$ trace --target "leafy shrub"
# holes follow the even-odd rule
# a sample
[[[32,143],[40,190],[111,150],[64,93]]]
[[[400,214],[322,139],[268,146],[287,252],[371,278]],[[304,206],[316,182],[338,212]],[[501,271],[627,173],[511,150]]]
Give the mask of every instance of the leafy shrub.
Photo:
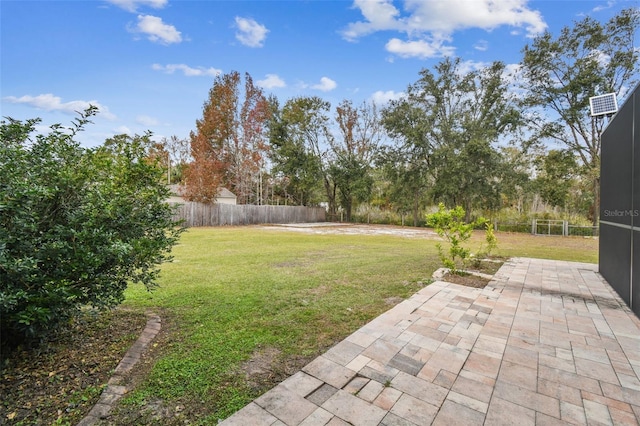
[[[485,249],[480,249],[478,255],[490,256],[493,251],[497,248],[497,238],[494,232],[493,225],[489,221],[485,221],[484,225],[485,227],[485,241],[487,245]]]
[[[483,262],[484,258],[490,257],[492,253],[497,247],[497,238],[494,232],[493,226],[488,220],[484,220],[483,225],[485,229],[485,241],[481,245],[477,252],[472,257],[471,265],[476,269],[480,269]],[[481,223],[482,219],[481,219],[475,223]],[[485,242],[486,244],[486,249],[485,246]]]
[[[443,203],[439,203],[438,212],[426,215],[428,225],[434,228],[437,234],[448,242],[449,248],[445,251],[441,243],[437,244],[439,255],[445,267],[449,268],[453,274],[461,274],[464,266],[471,253],[469,248],[463,246],[463,243],[469,240],[475,227],[485,223],[486,219],[480,218],[472,223],[464,223],[465,211],[460,205],[447,211]]]
[[[173,209],[165,201],[169,192],[162,183],[161,170],[148,160],[149,135],[131,137],[122,135],[107,141],[104,146],[92,149],[83,148],[73,138],[87,123],[96,110],[91,107],[79,116],[68,130],[55,124],[48,134],[32,136],[39,119],[21,121],[10,119],[0,122],[0,253],[0,328],[3,344],[36,341],[70,318],[77,309],[87,305],[99,308],[110,308],[121,302],[128,282],[141,282],[149,289],[153,288],[159,264],[170,259],[169,253],[182,230],[172,218]]]

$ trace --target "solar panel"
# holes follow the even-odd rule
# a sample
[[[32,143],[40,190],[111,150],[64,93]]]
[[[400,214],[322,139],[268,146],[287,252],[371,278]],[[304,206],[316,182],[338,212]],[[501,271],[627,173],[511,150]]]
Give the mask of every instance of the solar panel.
[[[616,113],[618,109],[617,101],[615,93],[610,93],[608,94],[591,97],[589,99],[591,110],[591,116],[597,116],[611,114]]]

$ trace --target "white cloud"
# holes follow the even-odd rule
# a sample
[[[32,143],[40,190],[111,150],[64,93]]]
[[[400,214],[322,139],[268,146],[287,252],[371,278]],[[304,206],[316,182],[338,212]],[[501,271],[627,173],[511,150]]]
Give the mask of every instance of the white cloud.
[[[593,8],[592,11],[595,12],[599,12],[608,9],[612,8],[615,4],[615,1],[611,0],[610,0],[608,1],[607,1],[606,5],[599,5]]]
[[[611,62],[611,56],[599,50],[594,50],[590,52],[590,57],[596,61],[600,66],[604,68],[605,67]]]
[[[128,127],[123,125],[113,129],[113,131],[114,135],[118,135],[122,134],[133,135],[133,132]]]
[[[475,49],[481,51],[486,51],[488,48],[488,41],[484,40],[480,40],[476,42],[474,46]]]
[[[348,24],[342,32],[344,38],[351,41],[378,31],[394,31],[406,34],[407,39],[392,38],[387,44],[387,50],[403,57],[418,57],[422,58],[447,55],[453,51],[452,47],[443,46],[444,41],[450,41],[453,32],[473,28],[477,28],[489,31],[501,26],[508,26],[526,30],[528,36],[532,37],[544,31],[547,27],[539,11],[527,8],[527,0],[475,0],[471,2],[467,0],[430,1],[420,0],[403,0],[403,12],[397,9],[392,0],[355,0],[353,7],[361,11],[364,20]]]
[[[285,81],[281,79],[278,75],[274,74],[266,74],[265,79],[257,81],[257,85],[261,87],[266,89],[281,88],[286,87]]]
[[[411,34],[422,33],[441,34],[446,35],[458,30],[473,28],[489,30],[505,25],[525,28],[530,36],[534,36],[544,31],[547,27],[539,12],[526,7],[527,0],[474,0],[472,4],[467,0],[429,1],[419,0],[404,0],[404,9],[408,14],[402,17],[391,0],[354,0],[354,8],[360,9],[366,21],[362,21],[349,24],[342,34],[348,39],[355,39],[359,37],[376,31],[395,30]]]
[[[35,125],[34,128],[36,134],[40,134],[45,135],[50,133],[51,129],[50,125],[42,124],[42,122],[40,123]]]
[[[319,84],[312,85],[311,88],[314,89],[326,92],[330,91],[336,88],[337,87],[337,83],[331,79],[327,77],[322,77]]]
[[[401,14],[389,0],[355,0],[353,7],[359,9],[366,20],[365,22],[357,22],[348,24],[347,28],[342,33],[345,38],[350,41],[354,41],[360,37],[381,30],[401,30],[403,26],[402,21],[396,18]]]
[[[184,75],[188,77],[201,76],[210,76],[215,77],[222,73],[220,69],[199,67],[195,68],[189,66],[185,64],[166,64],[168,65],[153,64],[152,67],[153,70],[160,71],[164,72],[168,74],[172,74],[177,71],[181,71]]]
[[[21,97],[9,96],[2,98],[6,101],[17,104],[22,104],[46,111],[58,111],[69,114],[75,114],[83,111],[91,105],[97,107],[100,113],[99,117],[105,118],[109,120],[115,120],[116,116],[110,112],[107,107],[94,100],[89,101],[77,100],[63,103],[61,98],[52,94],[42,94],[37,96],[26,95]]]
[[[165,24],[161,18],[150,15],[138,15],[138,21],[137,26],[130,31],[144,33],[150,41],[159,42],[163,44],[180,43],[182,40],[181,32],[176,29],[173,25]]]
[[[459,65],[457,70],[459,75],[466,75],[474,71],[482,70],[490,66],[491,64],[487,62],[468,60],[464,61],[461,61]]]
[[[112,4],[125,10],[133,13],[137,11],[139,6],[147,6],[156,9],[160,9],[167,5],[168,0],[106,0],[107,2]]]
[[[453,55],[455,48],[452,46],[444,46],[442,40],[434,41],[421,40],[407,41],[403,41],[397,38],[392,38],[385,46],[386,50],[401,57],[406,58],[415,57],[423,59],[432,57],[447,56]]]
[[[391,91],[377,91],[371,96],[371,100],[377,105],[381,106],[386,104],[393,100],[397,100],[402,98],[407,95],[403,92],[396,92],[389,90]]]
[[[156,126],[160,124],[158,120],[152,117],[144,115],[140,115],[136,117],[136,123],[145,126]]]
[[[251,47],[262,47],[267,34],[269,31],[265,26],[258,23],[253,19],[248,18],[236,17],[235,20],[236,26],[238,30],[236,33],[236,39],[240,41],[244,45]]]

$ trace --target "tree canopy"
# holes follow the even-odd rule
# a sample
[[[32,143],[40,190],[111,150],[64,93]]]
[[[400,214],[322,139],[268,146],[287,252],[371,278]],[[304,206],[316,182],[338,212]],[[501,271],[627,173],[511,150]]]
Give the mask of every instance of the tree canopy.
[[[634,36],[640,23],[640,11],[636,7],[624,10],[603,24],[587,16],[572,26],[563,28],[556,38],[549,31],[534,39],[532,43],[524,48],[522,64],[522,87],[526,93],[524,105],[532,114],[530,123],[535,131],[535,136],[542,140],[552,140],[559,143],[576,155],[584,166],[583,173],[591,182],[592,201],[591,214],[594,224],[598,221],[599,201],[600,137],[605,123],[603,119],[589,116],[589,97],[613,92],[619,97],[623,97],[633,86],[640,70],[639,53],[634,43]]]
[[[244,90],[241,92],[241,75],[235,71],[217,76],[209,92],[209,96],[203,107],[203,117],[196,121],[196,130],[190,134],[192,162],[187,169],[185,178],[186,188],[186,197],[190,200],[208,203],[213,202],[223,186],[234,192],[240,204],[260,204],[261,194],[257,193],[255,184],[260,178],[266,158],[267,142],[267,125],[269,120],[270,108],[262,90],[254,85],[251,76],[247,73],[244,80]]]
[[[520,113],[516,106],[514,96],[509,93],[504,64],[497,62],[481,69],[463,72],[460,60],[447,58],[437,65],[434,72],[424,68],[420,73],[420,80],[407,88],[407,97],[391,103],[383,112],[383,123],[391,135],[399,137],[400,143],[387,153],[387,165],[395,164],[420,179],[401,179],[399,183],[415,182],[416,186],[429,186],[432,197],[451,206],[462,205],[468,214],[474,208],[497,208],[500,204],[500,188],[507,173],[500,153],[495,144],[501,140],[508,140],[508,133],[517,133],[521,124]],[[397,164],[398,154],[405,162]]]
[[[335,119],[339,129],[336,136],[330,140],[334,160],[330,167],[329,173],[333,179],[338,190],[340,202],[346,213],[346,220],[351,221],[352,210],[358,203],[370,200],[374,182],[371,171],[374,156],[378,149],[382,135],[382,128],[377,108],[374,103],[364,103],[357,107],[353,106],[351,101],[345,100],[337,106]]]

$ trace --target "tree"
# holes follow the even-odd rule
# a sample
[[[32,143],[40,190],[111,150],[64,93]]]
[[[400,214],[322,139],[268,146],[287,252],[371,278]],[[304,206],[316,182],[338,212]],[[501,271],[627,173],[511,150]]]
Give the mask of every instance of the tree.
[[[447,205],[463,205],[466,215],[465,220],[470,220],[470,214],[473,208],[495,210],[500,207],[502,186],[504,180],[503,169],[505,165],[499,152],[493,147],[489,141],[480,139],[470,139],[464,143],[443,146],[434,154],[435,178],[432,192],[435,199],[444,201]]]
[[[486,220],[480,217],[476,222],[468,223],[463,220],[466,215],[464,209],[460,206],[447,210],[443,203],[439,203],[438,211],[426,216],[428,226],[433,227],[437,234],[448,243],[448,250],[445,250],[440,242],[436,244],[441,260],[445,267],[449,268],[452,273],[461,275],[465,273],[459,267],[464,267],[471,254],[470,248],[464,246],[471,237],[474,227],[486,225]],[[495,249],[496,241],[491,226],[487,228],[486,240],[490,247]]]
[[[146,160],[152,164],[155,164],[162,169],[163,173],[163,181],[168,184],[171,184],[170,155],[165,146],[162,142],[151,142],[148,148],[147,152],[148,152]]]
[[[103,146],[93,149],[83,148],[73,139],[77,132],[82,130],[96,110],[91,108],[81,114],[70,130],[56,124],[48,134],[33,136],[38,119],[23,122],[11,119],[0,122],[0,274],[0,332],[3,344],[37,340],[60,325],[82,306],[89,305],[99,308],[109,308],[123,301],[123,293],[129,282],[141,282],[149,289],[153,288],[162,262],[170,260],[169,252],[182,230],[172,218],[173,210],[165,201],[169,193],[162,179],[162,170],[147,161],[151,143],[149,134],[131,137],[124,135],[116,136]]]
[[[509,91],[509,84],[505,77],[505,65],[499,61],[478,70],[462,73],[459,59],[454,61],[447,59],[436,66],[437,77],[425,70],[419,83],[423,101],[428,109],[431,123],[431,137],[437,143],[433,158],[434,184],[434,197],[452,206],[463,205],[468,221],[473,208],[494,209],[500,207],[502,186],[508,168],[495,144],[500,141],[509,141],[509,134],[516,135],[520,125],[520,115],[515,102],[515,97]]]
[[[329,217],[336,217],[336,186],[330,175],[329,170],[331,161],[329,147],[332,136],[329,129],[329,120],[330,103],[318,97],[299,97],[291,100],[285,104],[284,111],[285,120],[289,123],[291,136],[305,142],[306,152],[311,155],[318,171],[319,178],[325,190],[326,199],[328,206]]]
[[[235,137],[232,149],[228,182],[231,189],[235,191],[242,203],[262,204],[262,176],[264,172],[268,146],[268,135],[267,130],[270,108],[261,88],[255,86],[250,76],[246,73],[245,80],[244,99],[240,111],[240,134]]]
[[[242,102],[240,90],[241,78],[239,73],[234,71],[228,74],[219,75],[215,80],[208,99],[203,106],[203,118],[196,121],[196,131],[190,133],[192,162],[186,173],[186,197],[192,201],[213,202],[222,186],[226,186],[235,193],[240,204],[260,203],[261,195],[256,191],[264,165],[267,146],[266,126],[268,122],[270,110],[266,99],[261,89],[255,86],[249,74],[245,74],[244,96]]]
[[[160,143],[164,150],[168,153],[170,182],[173,183],[181,183],[183,179],[185,169],[187,168],[191,158],[189,139],[178,137],[174,135],[169,138],[163,137]]]
[[[392,146],[385,146],[380,149],[376,161],[383,171],[384,176],[390,182],[389,197],[392,204],[400,212],[412,211],[414,227],[418,225],[420,211],[427,202],[427,196],[431,182],[430,168],[434,146],[428,136],[428,125],[424,110],[409,96],[391,102],[382,112],[382,125],[388,134],[396,143]]]
[[[290,183],[295,183],[301,195],[307,196],[313,193],[319,182],[324,189],[330,217],[336,215],[336,196],[337,188],[329,172],[332,160],[330,148],[332,136],[329,127],[330,119],[328,115],[331,104],[318,97],[297,97],[287,101],[280,112],[278,121],[272,122],[271,143],[272,149],[276,151],[273,155],[274,169],[285,174]]]
[[[240,77],[238,72],[217,76],[212,87],[209,92],[209,99],[203,104],[203,118],[196,121],[196,131],[190,133],[190,144],[193,160],[187,169],[185,175],[185,198],[191,201],[210,203],[214,202],[220,188],[224,185],[226,172],[228,168],[228,147],[233,134],[237,126],[235,119],[235,112],[237,108],[237,88]]]
[[[501,154],[504,162],[509,165],[508,172],[501,187],[502,204],[502,208],[511,208],[515,210],[517,214],[523,214],[528,205],[532,203],[532,197],[535,197],[535,191],[532,187],[531,177],[534,167],[532,156],[528,148],[523,149],[513,145],[501,147]]]
[[[463,73],[460,60],[447,58],[435,66],[435,73],[425,69],[420,72],[421,78],[408,88],[406,98],[392,104],[384,113],[384,125],[393,137],[402,136],[402,150],[410,155],[417,176],[431,176],[431,192],[433,196],[449,205],[462,205],[467,215],[467,222],[473,208],[497,208],[500,204],[500,187],[505,177],[506,164],[502,160],[500,153],[494,145],[500,141],[508,141],[508,134],[516,136],[520,126],[520,115],[504,74],[505,65],[497,61],[484,68]]]
[[[531,109],[532,118],[531,123],[538,139],[549,139],[561,144],[577,156],[584,167],[585,175],[592,183],[592,204],[590,215],[594,225],[598,223],[599,203],[600,137],[605,121],[589,115],[589,97],[607,93],[615,93],[619,97],[623,97],[633,85],[639,73],[638,51],[634,45],[634,36],[640,21],[640,11],[636,7],[621,11],[604,25],[587,16],[572,27],[564,27],[556,39],[548,32],[534,39],[531,45],[525,47],[522,63],[523,87],[527,92],[525,106]]]
[[[577,164],[573,153],[569,151],[557,150],[551,150],[545,155],[537,158],[536,165],[538,173],[535,182],[535,187],[543,200],[553,206],[557,206],[562,208],[566,208],[568,201],[569,191],[574,183],[573,180],[577,170]]]
[[[338,136],[330,139],[333,153],[335,158],[330,167],[329,173],[332,177],[339,192],[340,203],[346,213],[346,220],[350,222],[353,207],[360,202],[367,201],[370,197],[373,185],[373,180],[370,171],[374,155],[378,148],[382,129],[376,105],[364,103],[355,108],[350,101],[344,100],[336,109],[335,121],[338,125],[339,131]]]
[[[356,156],[347,152],[339,152],[336,159],[331,165],[329,171],[338,190],[340,203],[345,210],[347,223],[351,221],[353,207],[356,203],[367,201],[370,197],[373,186],[373,179],[369,170],[370,166],[358,160]]]
[[[291,105],[292,101],[287,102],[287,110],[281,109],[276,98],[272,96],[269,101],[271,108],[271,119],[269,125],[269,137],[270,145],[269,154],[272,164],[272,171],[278,178],[285,200],[291,200],[295,204],[306,206],[317,205],[320,201],[318,197],[319,183],[321,179],[320,168],[320,161],[306,144],[306,140],[298,133],[296,123],[299,119],[297,114],[293,114]]]

